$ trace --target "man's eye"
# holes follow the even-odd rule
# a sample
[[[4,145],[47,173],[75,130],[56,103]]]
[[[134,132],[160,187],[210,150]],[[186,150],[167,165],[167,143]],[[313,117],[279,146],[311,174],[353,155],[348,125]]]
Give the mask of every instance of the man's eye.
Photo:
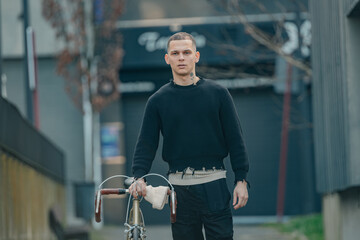
[[[172,55],[177,55],[179,53],[173,52]]]
[[[186,55],[189,55],[191,53],[189,52],[185,52]]]

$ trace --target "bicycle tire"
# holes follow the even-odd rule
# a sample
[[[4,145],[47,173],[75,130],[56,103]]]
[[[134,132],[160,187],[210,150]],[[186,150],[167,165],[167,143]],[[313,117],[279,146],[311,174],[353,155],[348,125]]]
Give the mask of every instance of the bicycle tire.
[[[135,227],[133,230],[132,235],[132,239],[135,240],[141,240],[140,236],[140,232],[139,228]]]

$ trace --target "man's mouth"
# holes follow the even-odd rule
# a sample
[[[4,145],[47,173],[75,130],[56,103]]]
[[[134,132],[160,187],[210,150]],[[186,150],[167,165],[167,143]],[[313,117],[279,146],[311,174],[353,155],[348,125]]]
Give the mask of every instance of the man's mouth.
[[[187,66],[184,64],[179,64],[178,67],[181,68],[185,68]]]

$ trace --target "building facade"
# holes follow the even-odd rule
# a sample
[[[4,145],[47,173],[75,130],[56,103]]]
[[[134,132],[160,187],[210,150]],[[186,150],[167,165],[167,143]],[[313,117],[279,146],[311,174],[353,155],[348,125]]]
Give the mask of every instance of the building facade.
[[[358,94],[360,90],[359,79],[360,50],[359,46],[360,36],[360,4],[358,0],[328,1],[309,1],[313,29],[312,34],[313,38],[312,45],[313,87],[313,104],[314,122],[315,154],[317,185],[318,191],[323,194],[323,210],[326,240],[337,239],[357,239],[360,233],[356,223],[360,221],[359,196],[360,176],[359,172],[360,166],[359,156],[360,152],[359,146],[360,142],[360,113],[359,109],[360,99]]]

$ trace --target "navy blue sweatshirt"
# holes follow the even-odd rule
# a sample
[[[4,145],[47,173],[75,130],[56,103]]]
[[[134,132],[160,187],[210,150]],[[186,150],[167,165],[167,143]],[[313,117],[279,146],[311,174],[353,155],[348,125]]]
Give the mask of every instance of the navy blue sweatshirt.
[[[182,171],[189,166],[197,170],[206,169],[219,169],[224,168],[223,160],[229,153],[232,168],[235,174],[235,180],[237,181],[245,179],[249,168],[249,164],[238,116],[231,96],[227,89],[210,80],[204,79],[200,79],[196,85],[182,86],[177,85],[172,81],[166,84],[150,97],[147,102],[141,129],[135,149],[132,169],[135,177],[141,177],[149,172],[158,147],[159,137],[160,131],[163,137],[163,149],[162,154],[163,160],[169,163],[169,172]]]

